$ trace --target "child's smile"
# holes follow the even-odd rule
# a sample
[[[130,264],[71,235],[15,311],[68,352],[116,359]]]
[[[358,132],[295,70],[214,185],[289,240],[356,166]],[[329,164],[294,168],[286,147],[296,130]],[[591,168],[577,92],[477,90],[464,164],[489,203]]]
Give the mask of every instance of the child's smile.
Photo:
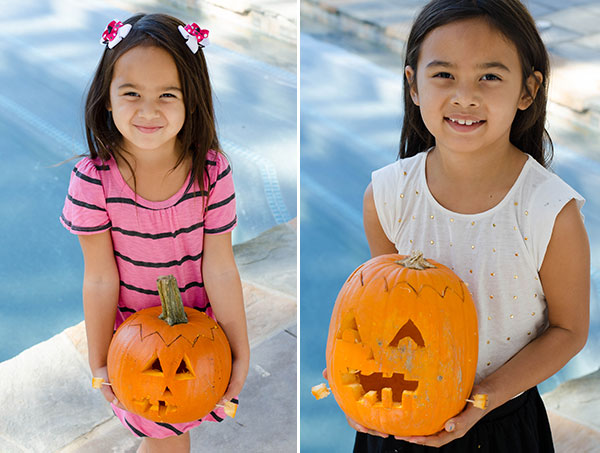
[[[453,115],[450,117],[445,117],[444,120],[454,129],[459,132],[469,132],[476,129],[482,125],[486,121],[470,116]]]
[[[162,128],[162,126],[150,126],[134,125],[140,132],[144,133],[148,133],[148,134],[156,132]]]
[[[422,118],[427,128],[436,139],[436,146],[459,152],[487,151],[508,146],[512,123],[518,109],[526,109],[532,102],[522,85],[522,69],[517,51],[513,43],[482,19],[469,19],[451,23],[437,28],[428,34],[422,44],[416,73],[409,65],[406,69],[406,75],[409,80],[413,80],[411,94],[413,100],[420,108]],[[536,89],[533,85],[536,80],[530,76],[531,89]]]

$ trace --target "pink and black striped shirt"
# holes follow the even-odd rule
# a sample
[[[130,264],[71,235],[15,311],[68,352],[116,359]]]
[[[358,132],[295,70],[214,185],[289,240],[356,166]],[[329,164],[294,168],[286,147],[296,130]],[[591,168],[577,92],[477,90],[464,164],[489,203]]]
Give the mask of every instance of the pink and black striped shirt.
[[[197,181],[189,175],[185,183],[178,192],[165,201],[155,202],[146,200],[137,195],[125,182],[113,158],[106,162],[96,159],[85,158],[77,163],[72,173],[67,197],[60,219],[63,225],[73,234],[93,234],[110,230],[120,279],[120,290],[115,329],[131,314],[146,307],[161,305],[156,286],[157,276],[173,274],[178,281],[184,305],[206,312],[209,316],[214,317],[204,288],[201,269],[204,234],[217,234],[232,231],[236,224],[235,195],[231,167],[223,154],[210,150],[207,156],[208,176],[205,180],[205,192],[201,194]],[[204,213],[203,202],[207,194],[207,208]]]

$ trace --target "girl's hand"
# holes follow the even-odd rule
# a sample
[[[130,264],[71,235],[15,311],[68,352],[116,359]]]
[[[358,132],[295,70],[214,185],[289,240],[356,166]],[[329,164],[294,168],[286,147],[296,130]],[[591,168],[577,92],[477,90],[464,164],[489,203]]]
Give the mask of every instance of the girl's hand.
[[[232,369],[230,381],[227,389],[223,397],[218,404],[222,405],[226,402],[239,395],[244,385],[248,373],[249,365],[249,358],[234,358],[232,365]]]
[[[107,401],[124,410],[127,410],[119,401],[113,392],[111,385],[101,385],[100,389],[104,397]],[[105,382],[109,382],[107,370],[106,366],[93,370],[93,376],[96,377],[103,378]]]
[[[346,416],[348,424],[354,429],[359,432],[381,437],[385,438],[389,436],[389,434],[382,433],[374,430],[371,430],[356,422],[352,419],[350,417]]]
[[[454,440],[462,437],[485,415],[489,412],[489,409],[483,410],[475,407],[469,403],[463,411],[450,419],[445,424],[445,428],[436,434],[428,436],[412,437],[394,437],[397,439],[417,444],[434,447],[440,447]],[[474,386],[471,394],[484,393],[489,393],[479,386]]]
[[[390,435],[384,433],[378,432],[374,430],[370,430],[352,419],[350,417],[346,416],[349,426],[359,432],[381,437],[387,437]],[[327,369],[324,369],[322,373],[324,379],[328,381]]]

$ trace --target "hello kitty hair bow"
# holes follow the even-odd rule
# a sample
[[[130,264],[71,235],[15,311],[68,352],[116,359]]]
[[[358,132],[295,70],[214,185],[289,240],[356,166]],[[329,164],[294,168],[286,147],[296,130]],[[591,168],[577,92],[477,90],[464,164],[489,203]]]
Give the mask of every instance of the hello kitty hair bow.
[[[191,23],[193,24],[188,24],[184,27],[180,25],[178,28],[181,34],[186,41],[187,46],[189,47],[192,53],[196,54],[199,48],[205,48],[209,43],[208,36],[210,30],[202,29],[195,23]]]
[[[101,40],[100,39],[101,44],[108,44],[108,47],[111,49],[117,45],[122,39],[126,37],[132,28],[132,24],[124,24],[120,21],[116,20],[112,20],[107,26],[104,32],[103,32]]]

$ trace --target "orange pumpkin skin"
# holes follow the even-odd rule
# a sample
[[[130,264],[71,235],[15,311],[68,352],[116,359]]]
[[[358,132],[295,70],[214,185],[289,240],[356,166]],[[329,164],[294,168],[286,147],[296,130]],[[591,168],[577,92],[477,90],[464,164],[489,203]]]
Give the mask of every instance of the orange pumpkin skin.
[[[417,436],[430,435],[442,430],[446,421],[463,410],[474,383],[478,349],[478,335],[476,309],[467,287],[450,269],[432,260],[427,261],[436,268],[421,270],[407,268],[397,262],[407,257],[391,254],[373,258],[357,268],[344,284],[337,298],[331,319],[326,354],[328,377],[332,393],[345,414],[367,428],[398,436]]]
[[[114,394],[126,409],[156,422],[181,423],[200,419],[211,411],[225,393],[231,374],[231,350],[225,334],[215,321],[204,313],[185,307],[188,323],[170,326],[158,318],[162,311],[161,307],[152,307],[140,311],[130,316],[119,328],[112,339],[108,356],[108,373]]]

